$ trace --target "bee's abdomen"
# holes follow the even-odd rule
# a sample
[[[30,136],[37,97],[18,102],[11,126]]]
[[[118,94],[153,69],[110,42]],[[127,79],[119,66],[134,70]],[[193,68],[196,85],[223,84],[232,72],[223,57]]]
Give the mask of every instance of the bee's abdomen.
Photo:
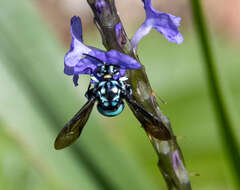
[[[112,109],[112,107],[111,106],[107,107],[102,107],[101,104],[98,104],[97,108],[100,113],[105,116],[112,117],[113,117],[119,114],[123,111],[124,107],[124,104],[123,103],[119,103],[121,104],[117,104],[119,105],[114,107],[116,109]]]

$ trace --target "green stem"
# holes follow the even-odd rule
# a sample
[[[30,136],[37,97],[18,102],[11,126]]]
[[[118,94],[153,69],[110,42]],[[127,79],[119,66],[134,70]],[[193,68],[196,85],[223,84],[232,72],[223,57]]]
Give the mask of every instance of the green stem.
[[[231,120],[228,114],[228,111],[224,102],[224,98],[221,89],[221,85],[218,79],[218,76],[214,64],[214,60],[209,38],[208,35],[207,26],[205,22],[201,4],[199,0],[191,0],[192,10],[193,14],[193,18],[195,22],[198,36],[199,37],[202,50],[205,61],[205,64],[208,80],[210,92],[212,96],[212,99],[215,110],[216,115],[218,119],[219,129],[221,136],[222,143],[229,160],[237,186],[240,187],[240,182],[239,178],[240,174],[240,154],[239,154],[237,142],[232,130],[232,125]]]
[[[127,70],[128,82],[132,86],[133,94],[133,99],[140,104],[141,104],[144,109],[159,118],[160,122],[157,124],[147,119],[143,119],[146,117],[141,112],[136,110],[131,104],[128,104],[130,108],[143,127],[149,138],[159,158],[158,166],[167,184],[169,190],[192,190],[187,171],[185,168],[183,154],[178,144],[169,121],[165,115],[161,111],[153,94],[153,90],[152,89],[143,65],[139,70]],[[102,11],[97,10],[96,4],[100,0],[87,0],[95,16],[95,21],[103,39],[104,45],[107,50],[114,49],[133,57],[140,62],[138,58],[137,52],[134,52],[129,39],[123,27],[122,26],[121,35],[117,34],[115,29],[118,24],[122,25],[121,21],[116,8],[114,0],[101,0],[101,3],[104,4]],[[163,127],[167,128],[170,131],[172,138],[167,141],[159,140],[155,135],[162,135],[163,131],[159,130]],[[121,36],[121,42],[119,43],[117,36]]]

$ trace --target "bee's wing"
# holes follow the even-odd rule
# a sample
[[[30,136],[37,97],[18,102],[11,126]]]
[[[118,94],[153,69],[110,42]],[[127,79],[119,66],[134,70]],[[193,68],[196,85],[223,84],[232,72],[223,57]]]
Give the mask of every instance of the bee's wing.
[[[80,135],[82,130],[86,123],[93,108],[95,102],[95,98],[91,98],[93,99],[88,100],[86,104],[80,109],[78,113],[76,113],[74,117],[68,122],[60,132],[57,137],[54,145],[56,150],[57,149],[62,149],[72,144]]]
[[[171,134],[169,130],[159,118],[151,113],[144,109],[143,106],[136,102],[133,98],[129,97],[127,97],[126,100],[131,106],[135,111],[135,112],[138,117],[137,117],[140,121],[146,125],[143,126],[147,132],[156,138],[160,140],[170,140],[171,138]]]

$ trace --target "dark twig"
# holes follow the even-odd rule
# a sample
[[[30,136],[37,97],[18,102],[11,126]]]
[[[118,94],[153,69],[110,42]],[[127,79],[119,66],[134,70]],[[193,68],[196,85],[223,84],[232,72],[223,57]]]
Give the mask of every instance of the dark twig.
[[[143,65],[140,69],[136,70],[129,70],[128,72],[129,82],[133,89],[133,98],[145,108],[148,111],[152,114],[158,117],[160,121],[157,126],[156,123],[152,123],[146,122],[142,118],[142,114],[136,112],[134,108],[130,105],[129,105],[134,114],[140,122],[147,134],[158,155],[159,159],[158,166],[163,175],[165,180],[168,185],[168,190],[190,190],[191,187],[187,172],[184,166],[184,162],[182,154],[180,148],[177,143],[176,139],[172,131],[170,123],[166,116],[161,112],[159,107],[157,103],[145,71],[144,67]],[[105,8],[100,11],[96,8],[96,4],[100,0],[87,0],[93,12],[95,17],[95,21],[101,33],[103,40],[105,46],[107,50],[114,49],[129,55],[133,57],[140,62],[138,58],[137,53],[133,51],[129,40],[123,28],[122,29],[120,34],[121,38],[120,43],[116,36],[117,36],[115,28],[116,25],[121,23],[120,19],[117,13],[114,0],[101,0],[101,3],[105,3]],[[158,131],[162,127],[167,127],[171,135],[171,140],[165,141],[161,141],[156,138],[149,133],[149,129]]]

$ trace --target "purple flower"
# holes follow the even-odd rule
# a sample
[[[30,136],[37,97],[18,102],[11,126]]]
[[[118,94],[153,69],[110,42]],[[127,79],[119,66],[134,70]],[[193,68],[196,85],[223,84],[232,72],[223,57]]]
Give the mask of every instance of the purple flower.
[[[127,42],[126,36],[124,35],[125,33],[124,34],[122,23],[118,23],[115,27],[115,31],[116,37],[118,43],[121,47],[125,45]]]
[[[178,150],[175,150],[172,154],[172,160],[173,168],[178,178],[179,179],[183,182],[182,183],[188,184],[189,182],[188,178],[188,174],[181,159],[179,155]]]
[[[71,29],[72,41],[71,46],[69,52],[65,55],[64,62],[64,73],[68,75],[73,75],[73,81],[76,87],[78,84],[78,75],[82,74],[95,75],[97,67],[102,64],[102,62],[109,64],[116,65],[120,67],[120,77],[124,75],[127,69],[137,69],[141,67],[141,64],[139,63],[133,58],[125,54],[121,53],[116,50],[104,51],[93,47],[87,46],[83,43],[82,36],[82,26],[81,21],[79,17],[74,16],[71,20]],[[97,57],[95,59],[89,56]]]
[[[161,12],[158,11],[153,8],[151,4],[151,0],[141,0],[143,1],[146,14],[146,18],[144,22],[134,35],[131,41],[133,48],[136,49],[140,40],[150,32],[152,28],[154,28],[163,35],[168,41],[177,43],[178,44],[182,43],[183,39],[182,34],[179,32],[178,27],[180,24],[181,18],[173,15]]]
[[[103,0],[98,0],[100,1],[95,2],[95,7],[97,11],[97,15],[98,13],[100,15],[104,10],[104,14],[109,14],[110,13],[110,9],[108,4]]]

